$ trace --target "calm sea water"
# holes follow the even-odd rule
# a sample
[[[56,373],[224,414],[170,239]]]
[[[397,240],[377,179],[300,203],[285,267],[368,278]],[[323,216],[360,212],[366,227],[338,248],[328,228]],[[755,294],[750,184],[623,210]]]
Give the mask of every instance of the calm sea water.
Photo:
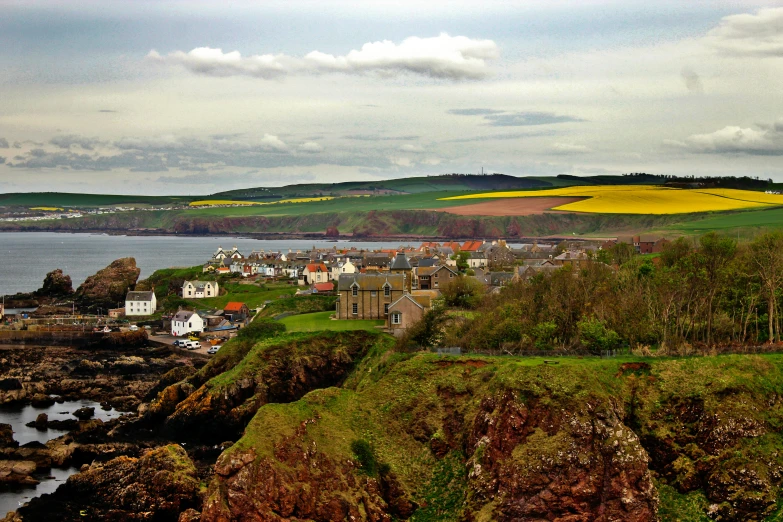
[[[329,248],[336,246],[373,249],[382,248],[397,248],[401,243],[377,242],[316,242],[308,240],[259,240],[244,238],[205,237],[133,236],[114,236],[98,234],[76,234],[41,232],[25,233],[0,233],[0,295],[34,291],[40,287],[46,274],[50,271],[59,268],[72,277],[74,289],[88,277],[118,258],[134,257],[141,272],[140,278],[146,277],[160,268],[193,266],[206,262],[220,245],[225,249],[237,246],[242,254],[257,250],[273,251],[304,250],[312,247]]]
[[[71,413],[82,407],[95,407],[94,418],[100,419],[104,421],[118,417],[122,414],[114,409],[107,411],[103,410],[99,403],[86,400],[70,401],[43,408],[38,408],[28,405],[20,409],[12,409],[0,408],[0,423],[11,424],[14,432],[14,438],[20,445],[33,441],[44,443],[51,439],[57,438],[67,432],[53,429],[42,431],[24,425],[29,422],[35,420],[40,413],[47,413],[49,420],[59,420],[74,419]],[[40,470],[34,475],[40,482],[37,486],[0,491],[0,516],[4,516],[7,512],[15,510],[33,497],[52,492],[72,474],[78,472],[78,468],[52,468],[48,470]]]

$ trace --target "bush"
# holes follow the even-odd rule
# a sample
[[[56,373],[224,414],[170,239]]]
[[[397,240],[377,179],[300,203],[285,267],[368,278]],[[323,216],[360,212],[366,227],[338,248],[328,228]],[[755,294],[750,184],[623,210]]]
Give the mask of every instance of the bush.
[[[558,330],[557,324],[553,321],[546,321],[535,325],[531,330],[531,335],[533,336],[536,349],[541,350],[548,350],[553,348],[556,340],[557,328]]]
[[[286,328],[284,324],[274,320],[257,318],[246,326],[238,330],[237,337],[241,340],[250,340],[254,342],[269,338],[286,331]]]
[[[576,324],[579,332],[579,340],[584,347],[593,352],[604,350],[612,350],[620,347],[621,343],[621,339],[617,332],[606,327],[605,322],[595,319],[582,319]]]
[[[377,462],[372,448],[369,442],[363,439],[357,439],[352,442],[350,447],[360,465],[360,469],[368,475],[375,475],[377,470]]]

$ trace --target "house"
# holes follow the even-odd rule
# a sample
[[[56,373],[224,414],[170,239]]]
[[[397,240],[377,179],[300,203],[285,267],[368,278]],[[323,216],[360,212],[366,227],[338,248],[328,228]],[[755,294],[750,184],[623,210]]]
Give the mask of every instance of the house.
[[[579,268],[585,266],[590,261],[586,253],[581,251],[567,251],[553,258],[553,260],[556,265],[563,266],[571,266],[575,268]]]
[[[405,253],[398,252],[388,267],[391,274],[403,275],[404,279],[404,290],[409,293],[412,289],[412,267]]]
[[[402,274],[372,273],[362,274],[345,274],[340,276],[338,283],[337,319],[385,319],[390,305],[405,293],[405,276]]]
[[[156,297],[154,291],[131,291],[127,293],[125,303],[125,316],[147,316],[155,313],[157,306]]]
[[[211,259],[214,260],[223,260],[227,258],[236,259],[243,257],[235,245],[230,251],[223,250],[220,245],[217,250],[213,255]]]
[[[241,302],[228,302],[224,308],[224,315],[231,316],[231,320],[235,322],[245,320],[249,315],[249,310],[246,304]]]
[[[203,332],[205,329],[205,325],[204,321],[200,315],[192,311],[180,310],[172,317],[171,326],[171,334],[174,336],[178,336],[185,335],[192,332]]]
[[[493,244],[483,250],[486,260],[488,266],[493,267],[505,267],[512,266],[516,259],[514,254],[510,248],[504,242],[496,244]]]
[[[657,238],[649,236],[635,236],[632,238],[633,246],[637,253],[642,254],[658,253],[662,251],[664,246],[670,242],[664,238]]]
[[[331,274],[330,278],[333,280],[338,280],[340,275],[345,274],[352,274],[357,272],[356,266],[348,258],[344,261],[339,261],[331,265]]]
[[[487,258],[485,252],[471,252],[467,260],[469,268],[482,268],[487,266]]]
[[[110,318],[114,318],[114,319],[123,317],[125,314],[125,308],[116,308],[112,309],[108,309],[108,315]],[[1,319],[1,314],[0,317]]]
[[[460,246],[460,251],[464,251],[473,252],[478,251],[484,243],[483,241],[472,240],[474,241],[467,241]]]
[[[219,286],[217,282],[213,281],[184,281],[182,289],[182,297],[188,299],[194,299],[214,297],[218,296],[219,292]]]
[[[307,285],[315,283],[321,283],[329,281],[330,277],[330,272],[324,263],[308,263],[300,274],[299,283],[301,285]]]
[[[431,297],[428,295],[422,295],[404,294],[389,306],[387,322],[387,327],[388,331],[396,336],[401,335],[405,330],[417,322],[421,320],[424,314],[431,306]]]
[[[413,284],[415,289],[424,290],[433,289],[437,289],[442,285],[447,283],[452,279],[458,275],[452,268],[444,265],[431,267],[417,267],[413,277]]]

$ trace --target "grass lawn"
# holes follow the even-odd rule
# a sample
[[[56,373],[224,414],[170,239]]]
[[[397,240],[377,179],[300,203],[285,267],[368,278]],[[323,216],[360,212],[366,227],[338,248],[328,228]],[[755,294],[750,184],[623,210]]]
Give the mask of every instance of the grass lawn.
[[[329,318],[334,312],[328,311],[326,312],[320,312],[288,316],[280,320],[290,332],[328,330],[337,331],[362,330],[375,332],[379,330],[374,326],[381,326],[386,322],[382,320],[333,320]]]
[[[245,303],[251,309],[259,307],[267,301],[273,301],[277,299],[281,296],[290,296],[296,293],[297,287],[286,284],[270,284],[259,286],[250,284],[224,283],[221,282],[221,288],[226,290],[227,294],[212,298],[189,300],[192,305],[197,308],[211,308],[220,309],[224,308],[227,303],[233,301]]]
[[[757,228],[783,228],[783,208],[773,208],[766,210],[761,210],[725,213],[716,214],[702,219],[691,220],[669,226],[669,230],[687,233],[696,233],[701,234],[712,230],[723,231],[728,229]]]

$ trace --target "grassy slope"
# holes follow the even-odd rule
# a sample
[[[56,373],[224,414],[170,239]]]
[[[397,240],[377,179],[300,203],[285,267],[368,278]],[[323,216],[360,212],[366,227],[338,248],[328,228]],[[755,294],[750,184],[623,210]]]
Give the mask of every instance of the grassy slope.
[[[50,206],[73,207],[91,207],[134,204],[149,205],[162,205],[187,203],[195,198],[187,196],[149,196],[86,194],[74,193],[44,192],[37,192],[35,193],[12,193],[0,194],[0,206]]]
[[[325,330],[336,331],[365,330],[366,331],[377,331],[376,326],[383,326],[384,320],[333,320],[329,318],[333,313],[332,311],[311,313],[295,315],[283,318],[279,321],[286,325],[287,331],[296,332],[309,332]]]
[[[546,366],[540,358],[471,358],[488,363],[482,368],[440,363],[456,359],[423,354],[409,356],[376,349],[354,372],[343,388],[314,391],[299,401],[288,404],[268,404],[258,411],[239,442],[226,452],[230,454],[253,447],[260,458],[271,456],[276,441],[290,436],[309,419],[319,419],[306,429],[305,441],[313,441],[319,450],[338,460],[353,458],[349,442],[360,438],[371,442],[380,461],[388,463],[417,502],[427,501],[429,508],[420,509],[411,520],[458,520],[466,487],[463,459],[471,457],[454,455],[439,462],[433,457],[428,447],[414,439],[412,427],[425,423],[438,428],[449,409],[439,394],[449,389],[451,396],[471,398],[456,405],[467,421],[476,414],[480,398],[512,390],[519,396],[542,401],[556,411],[582,411],[586,401],[619,401],[627,410],[633,398],[638,422],[656,436],[666,438],[668,433],[689,429],[682,420],[667,413],[667,404],[688,397],[704,402],[705,410],[725,418],[748,418],[772,426],[772,433],[731,448],[718,460],[727,462],[734,458],[744,465],[780,460],[783,438],[774,428],[780,424],[780,409],[762,407],[765,400],[783,385],[783,355],[709,357],[689,359],[648,359],[651,378],[628,375],[620,377],[619,364],[637,359],[560,359],[559,366]],[[664,520],[704,521],[705,497],[698,491],[683,495],[659,480]]]

